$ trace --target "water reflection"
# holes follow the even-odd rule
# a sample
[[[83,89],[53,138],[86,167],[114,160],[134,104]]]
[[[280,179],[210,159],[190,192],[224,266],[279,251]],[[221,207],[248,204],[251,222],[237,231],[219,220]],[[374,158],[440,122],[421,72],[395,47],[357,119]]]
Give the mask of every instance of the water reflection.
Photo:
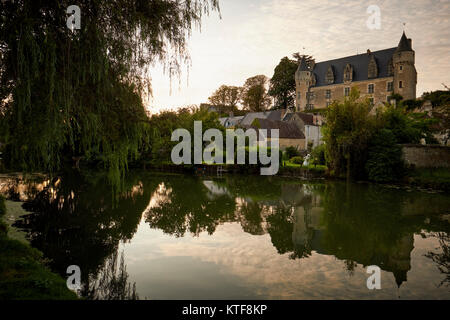
[[[135,243],[138,227],[150,229],[176,239],[198,238],[208,233],[208,245],[219,248],[223,245],[221,232],[217,232],[219,226],[239,225],[242,231],[225,237],[237,237],[242,245],[255,241],[265,248],[268,239],[280,257],[270,256],[270,259],[288,259],[295,262],[313,263],[319,257],[327,263],[326,269],[310,270],[317,279],[342,268],[349,277],[362,277],[357,266],[376,265],[393,276],[398,287],[406,282],[414,260],[413,248],[423,246],[420,238],[438,238],[440,248],[429,248],[425,257],[435,266],[420,269],[425,279],[439,276],[438,283],[449,284],[449,220],[450,199],[447,195],[409,192],[370,185],[329,182],[305,183],[273,177],[258,177],[228,176],[218,179],[201,179],[190,176],[165,176],[135,171],[128,177],[120,194],[114,198],[104,176],[69,172],[46,184],[23,206],[32,213],[16,224],[27,231],[32,245],[40,249],[51,261],[51,268],[64,275],[67,265],[75,264],[81,266],[83,287],[82,295],[88,298],[136,298],[133,288],[128,282],[128,275],[123,260],[118,272],[117,254],[121,243]],[[279,286],[282,279],[270,279],[272,284],[260,289],[247,286],[248,297],[283,297],[283,293],[277,294],[274,286]],[[193,253],[186,250],[176,259],[163,262],[168,271],[176,263],[192,264],[192,268],[204,268],[192,262],[198,252]],[[336,283],[329,283],[329,293],[325,287],[312,298],[338,297],[331,289]],[[146,281],[130,274],[136,282],[138,292],[145,292]],[[150,251],[156,246],[173,241],[162,237],[160,242],[146,245],[145,250]],[[286,296],[303,299],[306,295],[292,292],[285,287]],[[247,266],[256,275],[260,267],[250,259]],[[425,298],[435,293],[432,286],[420,294]],[[166,283],[159,288],[162,292],[172,276],[167,272]],[[171,284],[180,291],[182,286],[180,282]],[[355,291],[351,297],[360,298],[362,293]],[[157,259],[153,263],[147,268],[157,268]],[[131,255],[126,257],[133,261],[140,257]],[[439,290],[438,297],[449,298],[448,291],[444,297]],[[270,296],[257,290],[272,291]],[[335,257],[333,263],[325,257]],[[230,298],[237,297],[230,290]],[[181,252],[183,243],[177,246]],[[218,286],[215,290],[226,290]],[[166,298],[175,297],[169,294]]]

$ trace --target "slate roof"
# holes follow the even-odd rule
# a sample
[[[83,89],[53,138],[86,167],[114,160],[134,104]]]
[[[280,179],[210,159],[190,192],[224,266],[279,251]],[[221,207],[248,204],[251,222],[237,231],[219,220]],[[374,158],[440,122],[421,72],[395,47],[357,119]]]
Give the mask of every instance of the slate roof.
[[[246,114],[242,120],[240,121],[240,125],[245,126],[250,126],[256,118],[261,119],[267,119],[271,120],[280,121],[282,118],[284,111],[285,110],[279,109],[277,110],[262,112],[253,112]]]
[[[403,34],[396,50],[396,52],[408,51],[412,51],[411,43],[406,36],[405,32],[403,32]]]
[[[245,116],[237,116],[233,117],[223,117],[218,119],[220,123],[221,123],[224,127],[226,123],[229,122],[231,126],[235,126],[239,124],[240,122],[244,117]]]
[[[313,69],[316,79],[316,87],[325,86],[329,85],[326,81],[326,74],[330,65],[332,65],[334,70],[335,80],[333,84],[339,84],[343,83],[344,69],[347,64],[350,64],[353,68],[354,73],[352,82],[368,80],[368,67],[370,59],[370,55],[366,53],[317,63]],[[377,51],[370,53],[374,56],[378,66],[378,78],[388,77],[388,66],[389,62],[397,48],[396,47]]]
[[[267,119],[257,119],[258,125],[254,123],[251,127],[257,130],[260,129],[265,129],[269,130],[266,136],[270,138],[270,129],[279,129],[279,138],[296,139],[305,139],[305,135],[294,123],[281,121],[275,121]]]
[[[316,125],[314,122],[314,116],[311,114],[300,112],[289,112],[284,116],[283,121],[289,121],[293,120],[294,116],[295,115],[296,115],[303,121],[305,125]]]

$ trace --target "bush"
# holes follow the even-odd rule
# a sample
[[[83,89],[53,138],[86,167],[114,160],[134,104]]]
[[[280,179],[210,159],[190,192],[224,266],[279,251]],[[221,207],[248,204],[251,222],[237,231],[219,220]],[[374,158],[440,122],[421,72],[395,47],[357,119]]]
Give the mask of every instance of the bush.
[[[5,198],[1,195],[0,196],[0,217],[1,217],[6,214]]]
[[[325,153],[326,148],[325,144],[321,144],[314,148],[311,153],[312,157],[312,163],[316,165],[324,165],[326,164]]]
[[[391,130],[385,129],[381,129],[375,133],[369,147],[368,156],[368,160],[366,164],[366,168],[369,179],[378,182],[386,182],[395,180],[399,178],[403,175],[404,171],[402,156],[401,147],[396,144],[395,136]]]
[[[8,232],[8,228],[6,224],[3,220],[2,217],[6,214],[6,210],[5,199],[1,194],[0,196],[0,237],[5,236],[6,236],[7,232]]]
[[[289,159],[294,158],[292,157],[300,156],[300,154],[297,148],[290,146],[285,149],[286,158]]]
[[[302,165],[304,160],[303,157],[299,156],[294,156],[296,157],[292,157],[290,160],[291,163],[298,164]]]

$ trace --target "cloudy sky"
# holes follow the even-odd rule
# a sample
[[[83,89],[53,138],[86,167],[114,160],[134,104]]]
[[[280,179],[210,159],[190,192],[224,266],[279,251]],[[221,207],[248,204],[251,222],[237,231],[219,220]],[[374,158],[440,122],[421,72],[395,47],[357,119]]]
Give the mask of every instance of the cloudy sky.
[[[450,0],[339,0],[220,0],[222,20],[216,12],[204,19],[201,32],[195,31],[189,41],[192,64],[188,73],[185,68],[180,80],[171,81],[159,66],[154,68],[152,74],[154,95],[149,107],[152,112],[165,109],[206,102],[208,97],[222,84],[242,86],[247,78],[261,73],[272,78],[274,68],[281,58],[297,52],[313,55],[317,62],[365,52],[369,49],[373,51],[397,46],[405,24],[406,35],[413,40],[413,48],[416,52],[416,67],[418,74],[417,96],[426,91],[443,89],[442,82],[450,87]],[[367,21],[370,15],[366,11],[370,5],[379,6],[381,14],[381,28],[372,30],[367,27]]]

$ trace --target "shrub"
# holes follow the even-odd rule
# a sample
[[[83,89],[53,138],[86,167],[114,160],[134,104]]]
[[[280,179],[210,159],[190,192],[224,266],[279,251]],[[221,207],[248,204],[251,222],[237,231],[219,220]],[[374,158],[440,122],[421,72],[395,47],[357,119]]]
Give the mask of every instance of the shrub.
[[[0,217],[1,217],[6,214],[5,198],[1,195],[0,196]]]
[[[2,219],[2,218],[6,213],[5,199],[1,194],[0,196],[0,237],[4,236],[7,234],[7,230],[8,230],[7,226]]]
[[[312,157],[312,163],[315,165],[324,165],[326,164],[325,153],[326,148],[325,144],[321,144],[314,148],[311,153]]]
[[[302,165],[304,160],[303,157],[299,156],[294,156],[296,157],[292,157],[290,160],[291,163],[298,164]]]
[[[288,159],[292,159],[291,158],[301,155],[300,154],[297,148],[293,147],[294,146],[290,146],[285,149],[286,158]]]
[[[381,129],[375,133],[370,144],[368,154],[368,160],[366,164],[366,168],[369,179],[378,182],[386,182],[395,180],[401,177],[404,171],[401,148],[396,143],[395,136],[391,130],[385,129]]]

